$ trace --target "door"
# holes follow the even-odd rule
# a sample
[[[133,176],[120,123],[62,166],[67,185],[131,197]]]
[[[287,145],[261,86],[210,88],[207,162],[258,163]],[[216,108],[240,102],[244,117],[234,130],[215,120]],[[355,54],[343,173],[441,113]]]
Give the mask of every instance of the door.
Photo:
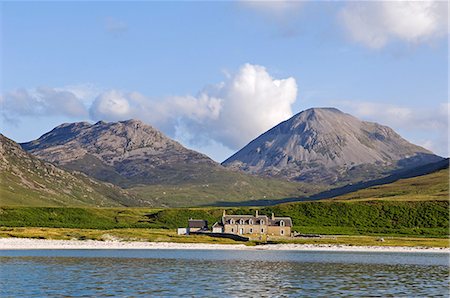
[[[239,229],[239,234],[243,234],[244,233],[244,229],[242,228]]]

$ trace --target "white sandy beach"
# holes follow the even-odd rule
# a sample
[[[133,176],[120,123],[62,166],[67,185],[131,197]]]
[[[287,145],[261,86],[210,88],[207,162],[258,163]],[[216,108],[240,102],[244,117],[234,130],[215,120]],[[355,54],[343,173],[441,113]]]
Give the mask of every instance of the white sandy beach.
[[[407,247],[371,246],[328,245],[326,244],[321,245],[303,244],[275,244],[256,246],[247,246],[243,244],[216,244],[194,243],[179,243],[157,242],[111,241],[77,240],[50,240],[19,238],[0,238],[0,250],[22,250],[45,249],[181,249],[204,250],[271,250],[275,251],[279,250],[300,251],[342,251],[365,252],[422,252],[445,253],[450,253],[450,248]]]

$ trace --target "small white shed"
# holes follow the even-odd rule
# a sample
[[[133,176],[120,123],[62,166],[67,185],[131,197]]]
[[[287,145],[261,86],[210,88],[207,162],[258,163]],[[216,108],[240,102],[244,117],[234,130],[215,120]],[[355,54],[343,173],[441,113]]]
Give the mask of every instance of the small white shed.
[[[224,231],[223,225],[219,224],[221,223],[216,222],[212,227],[212,232],[215,233],[223,233]]]
[[[177,230],[177,234],[180,235],[188,235],[189,233],[187,228],[178,228]]]

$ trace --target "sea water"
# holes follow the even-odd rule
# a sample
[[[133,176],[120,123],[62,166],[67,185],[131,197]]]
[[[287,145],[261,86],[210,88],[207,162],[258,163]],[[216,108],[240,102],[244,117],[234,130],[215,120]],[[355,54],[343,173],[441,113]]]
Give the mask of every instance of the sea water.
[[[389,253],[289,251],[197,250],[18,250],[16,251],[0,251],[0,297],[101,297],[105,296],[134,297],[142,296],[147,297],[332,297],[343,296],[398,297],[449,297],[449,255],[445,253]]]

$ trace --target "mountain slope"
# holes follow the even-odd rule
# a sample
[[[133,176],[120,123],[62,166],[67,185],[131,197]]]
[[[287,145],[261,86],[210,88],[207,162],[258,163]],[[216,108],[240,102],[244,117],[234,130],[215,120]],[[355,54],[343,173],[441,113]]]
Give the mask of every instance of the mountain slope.
[[[89,178],[85,175],[80,173],[70,173],[51,164],[40,160],[25,152],[18,144],[11,140],[0,134],[0,205],[45,206],[127,206],[136,204],[137,199],[125,191],[111,184],[102,183]]]
[[[398,201],[407,201],[418,200],[422,201],[427,200],[441,200],[448,201],[449,197],[449,177],[448,160],[447,163],[447,168],[428,174],[411,178],[402,179],[391,183],[374,186],[332,198],[331,200],[345,201],[349,200],[356,201],[381,200]]]
[[[421,147],[411,144],[388,127],[375,123],[362,121],[350,115],[333,108],[314,108],[306,110],[279,124],[260,136],[222,163],[226,167],[264,176],[283,178],[296,181],[317,182],[340,185],[376,179],[390,174],[396,170],[406,169],[442,160],[442,158]]]
[[[156,206],[190,206],[203,205],[219,201],[228,201],[237,202],[246,200],[270,198],[275,200],[287,197],[308,195],[325,189],[320,186],[256,177],[229,170],[204,155],[184,147],[175,141],[170,139],[154,128],[136,119],[118,122],[89,124],[85,122],[60,125],[37,140],[21,144],[24,149],[39,158],[53,163],[66,169],[80,171],[92,177],[124,187],[149,205]]]
[[[68,169],[77,170],[85,173],[100,180],[106,181],[127,187],[138,184],[176,183],[181,180],[194,181],[207,172],[220,166],[208,157],[192,150],[187,149],[175,141],[168,138],[156,129],[137,120],[107,123],[100,121],[93,125],[86,122],[63,124],[45,134],[37,140],[21,144],[24,149],[41,159],[63,166]]]

